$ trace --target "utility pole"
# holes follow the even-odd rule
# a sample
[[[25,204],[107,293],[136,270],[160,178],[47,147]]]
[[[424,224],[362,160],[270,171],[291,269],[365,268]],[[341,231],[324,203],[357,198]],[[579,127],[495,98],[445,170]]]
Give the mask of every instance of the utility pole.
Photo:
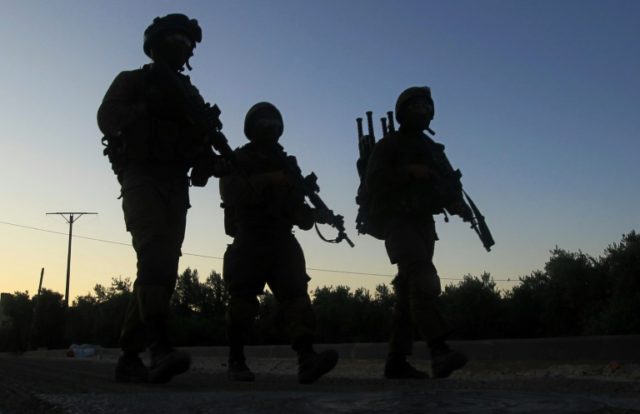
[[[42,287],[43,279],[45,269],[44,266],[41,270],[39,285],[38,290],[38,294],[37,292],[38,297],[40,296]]]
[[[49,215],[52,214],[61,215],[69,225],[68,249],[67,266],[66,280],[65,297],[65,308],[68,308],[69,300],[70,269],[71,254],[72,234],[73,223],[79,219],[83,215],[95,215],[99,213],[93,212],[51,212],[45,214]]]
[[[40,298],[45,268],[43,266],[41,269],[39,284],[37,294],[33,299],[34,304],[33,309],[32,316],[32,320],[29,329],[28,339],[29,345],[29,349],[35,349],[37,346],[36,339],[34,334],[36,322],[38,318],[40,305]]]

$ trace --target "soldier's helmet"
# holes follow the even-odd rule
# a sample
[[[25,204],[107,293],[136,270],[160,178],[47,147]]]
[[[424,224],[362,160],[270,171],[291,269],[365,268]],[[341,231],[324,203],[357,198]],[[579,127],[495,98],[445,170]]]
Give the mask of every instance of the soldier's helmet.
[[[419,97],[423,97],[427,99],[431,106],[432,110],[429,117],[430,122],[434,117],[435,112],[435,108],[433,100],[431,96],[431,91],[429,87],[425,86],[420,87],[414,86],[406,89],[400,94],[396,102],[395,109],[395,116],[398,123],[402,125],[404,118],[405,106],[407,102],[414,98]]]
[[[185,34],[192,42],[194,48],[202,39],[202,31],[196,19],[190,19],[184,14],[174,13],[176,14],[169,14],[163,17],[157,17],[153,20],[152,24],[148,26],[144,32],[144,38],[143,49],[146,55],[151,57],[151,50],[155,41],[168,32],[173,33],[177,32]]]
[[[244,133],[249,140],[253,140],[255,137],[255,127],[258,120],[265,118],[275,118],[279,120],[279,129],[273,133],[278,135],[278,137],[282,135],[283,131],[283,119],[279,110],[272,104],[268,102],[259,102],[250,108],[246,115],[244,125]]]

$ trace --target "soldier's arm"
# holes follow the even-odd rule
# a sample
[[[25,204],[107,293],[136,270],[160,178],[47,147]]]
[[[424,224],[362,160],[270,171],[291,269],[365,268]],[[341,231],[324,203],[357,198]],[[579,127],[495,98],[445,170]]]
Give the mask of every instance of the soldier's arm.
[[[285,154],[284,161],[287,165],[281,165],[279,169],[262,173],[256,173],[251,175],[250,178],[252,184],[259,188],[263,188],[269,186],[280,186],[289,187],[293,185],[291,181],[295,178],[288,176],[291,174],[297,174],[301,175],[302,173],[298,165],[295,157]]]
[[[438,178],[439,176],[436,171],[425,164],[413,163],[407,165],[403,167],[410,176],[416,179],[426,181],[430,181]]]
[[[256,201],[256,196],[253,191],[249,186],[244,178],[240,176],[237,172],[233,172],[219,179],[219,183],[220,193],[223,203],[232,206],[245,205],[250,204]]]
[[[288,179],[285,173],[281,169],[276,171],[253,174],[249,176],[249,179],[253,185],[257,188],[263,188],[267,186],[284,185],[288,184]]]
[[[302,230],[308,230],[312,228],[316,220],[315,219],[314,210],[310,206],[303,202],[295,211],[293,216],[294,220],[294,224],[298,226]]]
[[[249,174],[246,178],[241,176],[238,172],[233,172],[220,178],[220,193],[224,203],[231,205],[244,205],[257,203],[265,187],[277,185],[288,185],[287,179],[282,171],[276,171],[267,173]]]
[[[140,78],[135,72],[121,72],[114,80],[105,95],[97,114],[99,129],[106,135],[118,135],[127,126],[139,119],[146,116],[147,111],[146,104],[139,94],[138,90]]]
[[[278,185],[285,185],[289,187],[290,191],[289,195],[293,208],[293,212],[292,216],[294,224],[302,230],[308,230],[312,228],[317,219],[325,212],[311,206],[305,202],[306,194],[291,181],[297,179],[288,175],[291,174],[296,175],[300,178],[303,177],[302,171],[298,164],[296,157],[291,155],[286,155],[283,161],[287,164],[284,172],[283,170],[284,180]],[[315,191],[320,191],[317,187]]]
[[[263,173],[251,175],[251,178],[256,185],[261,186],[279,186],[290,187],[294,186],[295,178],[290,175],[296,175],[302,178],[302,172],[297,163],[297,159],[293,156],[285,154],[282,160],[287,165],[280,165],[280,169]]]
[[[237,148],[234,153],[239,164],[245,172],[245,177],[237,170],[231,172],[220,179],[220,193],[224,203],[231,205],[244,205],[260,203],[260,195],[265,187],[283,175],[281,171],[265,173],[258,173],[252,172],[250,167],[253,161],[251,154],[241,148]]]

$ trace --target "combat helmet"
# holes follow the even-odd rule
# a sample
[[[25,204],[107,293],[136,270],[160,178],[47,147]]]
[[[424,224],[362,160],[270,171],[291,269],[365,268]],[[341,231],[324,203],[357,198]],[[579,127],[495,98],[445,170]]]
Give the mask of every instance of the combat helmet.
[[[144,53],[151,58],[151,49],[154,43],[159,37],[159,35],[169,32],[177,32],[184,33],[193,42],[193,47],[202,40],[202,31],[196,19],[190,19],[184,14],[177,13],[173,14],[169,14],[163,17],[157,17],[153,20],[152,24],[148,26],[144,32],[144,40],[143,47]]]
[[[411,99],[417,97],[423,97],[427,99],[430,103],[433,110],[430,115],[429,119],[430,121],[434,118],[435,108],[433,100],[431,96],[431,91],[429,87],[425,86],[421,87],[415,86],[406,89],[400,94],[396,102],[395,109],[395,116],[398,123],[403,124],[404,108],[405,104]]]
[[[283,119],[279,110],[272,104],[268,102],[259,102],[250,108],[246,115],[244,123],[244,132],[247,138],[251,141],[254,137],[254,127],[257,120],[259,118],[267,116],[273,116],[279,119],[281,127],[278,132],[278,136],[282,135],[283,131]]]

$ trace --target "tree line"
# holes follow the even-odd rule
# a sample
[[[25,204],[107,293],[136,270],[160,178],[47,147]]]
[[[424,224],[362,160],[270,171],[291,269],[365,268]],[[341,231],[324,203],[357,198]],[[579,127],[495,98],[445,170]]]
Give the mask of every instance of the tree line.
[[[640,236],[633,231],[605,249],[603,256],[596,258],[580,252],[571,252],[558,248],[553,249],[543,269],[519,278],[519,283],[508,291],[500,291],[490,274],[466,275],[460,283],[444,287],[440,300],[445,315],[455,328],[451,339],[477,339],[626,334],[640,334]],[[16,292],[3,298],[0,304],[6,319],[0,328],[0,351],[18,351],[42,347],[61,348],[73,343],[89,343],[109,347],[116,347],[125,310],[131,295],[132,284],[129,279],[114,278],[108,287],[98,284],[90,294],[77,297],[69,308],[65,309],[62,294],[46,289],[31,298],[27,292]],[[394,297],[391,285],[379,284],[373,292],[362,288],[354,289],[347,286],[328,286],[316,288],[311,295],[317,319],[317,343],[385,342],[389,336]],[[186,269],[178,278],[172,304],[172,333],[176,346],[205,346],[226,344],[225,313],[228,296],[222,276],[213,270],[202,282],[197,270]],[[260,308],[250,344],[284,344],[288,342],[278,322],[281,318],[273,295],[267,291],[260,299]]]

